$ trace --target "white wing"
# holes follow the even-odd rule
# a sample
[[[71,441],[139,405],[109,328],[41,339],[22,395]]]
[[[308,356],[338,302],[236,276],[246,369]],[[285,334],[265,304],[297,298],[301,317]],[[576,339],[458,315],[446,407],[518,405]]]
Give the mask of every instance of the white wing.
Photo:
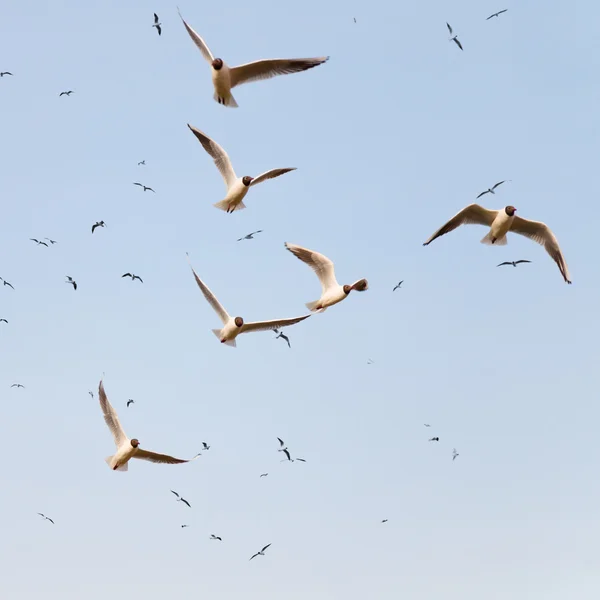
[[[149,451],[142,449],[138,449],[138,451],[134,454],[134,458],[140,459],[148,461],[155,463],[172,464],[179,464],[189,462],[196,459],[196,458],[201,455],[197,455],[191,459],[180,459],[173,457],[169,455],[161,454]]]
[[[104,419],[112,434],[117,448],[121,447],[128,439],[120,423],[117,413],[107,398],[103,385],[103,381],[101,379],[99,386],[99,397],[100,405],[104,415]]]
[[[233,185],[237,178],[228,155],[221,146],[202,132],[194,127],[188,124],[188,126],[193,133],[200,142],[207,153],[212,157],[224,180],[228,189]]]
[[[244,333],[256,331],[272,330],[292,325],[302,321],[311,316],[310,314],[295,318],[281,319],[269,321],[244,323],[241,328],[240,333]]]
[[[179,13],[185,27],[189,35],[201,52],[204,58],[211,64],[214,58],[210,50],[204,41],[187,23]]]
[[[302,261],[311,267],[317,275],[321,283],[323,294],[329,289],[339,285],[336,279],[335,275],[333,262],[325,256],[317,252],[286,242],[285,244],[286,248]]]
[[[510,231],[525,236],[543,246],[548,253],[556,263],[565,281],[570,284],[571,283],[567,265],[556,238],[551,230],[544,223],[525,219],[515,216],[511,225]]]
[[[191,268],[197,284],[206,299],[218,315],[224,325],[230,320],[230,316],[217,299],[211,291],[200,279],[197,275],[190,263]]]
[[[254,178],[250,184],[251,187],[266,180],[274,178],[297,169],[295,168],[282,168],[280,169],[275,169],[265,172]]]
[[[329,57],[319,57],[317,58],[289,59],[272,59],[260,60],[238,66],[230,69],[231,84],[231,88],[242,84],[260,80],[269,79],[278,75],[289,74],[304,71],[322,64],[327,61]]]
[[[427,240],[423,245],[427,245],[437,238],[452,231],[462,225],[467,224],[477,224],[491,226],[499,211],[486,209],[477,204],[471,204],[463,209],[453,217]]]

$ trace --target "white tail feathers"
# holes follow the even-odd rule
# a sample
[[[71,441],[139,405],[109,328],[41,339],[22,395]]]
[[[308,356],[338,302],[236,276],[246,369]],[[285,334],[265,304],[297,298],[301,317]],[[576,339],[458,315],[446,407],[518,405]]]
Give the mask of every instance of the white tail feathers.
[[[304,305],[312,312],[323,312],[327,308],[323,308],[316,310],[316,307],[320,305],[320,300],[316,301],[307,303]]]
[[[244,203],[240,202],[236,205],[232,207],[232,203],[229,200],[225,199],[214,204],[215,207],[221,210],[228,212],[233,212],[239,210],[245,209],[246,207]]]
[[[481,241],[482,244],[488,245],[503,246],[507,245],[507,239],[506,235],[501,238],[494,239],[490,231]]]
[[[232,347],[236,347],[236,343],[235,339],[231,340],[228,340],[224,342],[221,342],[228,346]],[[218,329],[212,329],[211,331],[214,333],[217,338],[221,341],[221,336],[222,330]]]
[[[215,101],[219,103],[229,107],[235,108],[239,107],[235,99],[231,93],[229,95],[227,98],[221,97],[215,92],[213,97]]]
[[[105,458],[105,460],[111,469],[114,470],[124,472],[128,471],[128,463],[126,463],[120,466],[116,469],[114,469],[113,461],[114,457],[114,454],[113,456],[109,456]]]

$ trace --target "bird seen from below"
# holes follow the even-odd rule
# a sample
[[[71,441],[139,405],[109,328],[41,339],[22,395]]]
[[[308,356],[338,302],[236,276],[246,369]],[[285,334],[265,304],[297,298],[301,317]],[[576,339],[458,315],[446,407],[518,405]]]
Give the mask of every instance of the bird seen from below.
[[[438,437],[433,437],[429,439],[430,442],[435,441],[435,442],[439,442],[440,440],[440,438]]]
[[[277,334],[275,339],[279,339],[280,338],[287,342],[288,347],[291,349],[291,345],[288,337],[277,329],[274,329],[274,333]]]
[[[493,14],[486,18],[486,20],[489,20],[493,18],[494,17],[499,17],[499,15],[504,13],[508,11],[508,9],[504,9],[500,11]]]
[[[46,247],[49,247],[47,243],[43,241],[38,240],[34,238],[30,238],[31,239],[29,240],[34,242],[38,245],[42,245]]]
[[[210,540],[215,540],[222,541],[222,538],[211,533]]]
[[[50,523],[54,525],[55,524],[53,520],[42,513],[36,513],[40,516],[45,520],[49,521]]]
[[[20,388],[25,388],[25,386],[19,383],[15,383],[10,386],[12,389],[13,387]]]
[[[506,261],[501,263],[497,265],[497,267],[507,265],[511,265],[515,268],[518,264],[525,263],[531,263],[531,261],[523,259],[515,261]]]
[[[239,242],[243,240],[251,240],[255,238],[253,236],[257,234],[262,232],[262,230],[257,230],[257,231],[250,233],[237,240]]]
[[[59,94],[59,98],[60,97],[64,95],[68,97],[75,91],[71,90],[68,90],[70,91],[64,91]]]
[[[265,551],[269,548],[271,544],[267,544],[269,545],[264,546],[260,551],[251,556],[250,560],[258,556],[264,556]]]
[[[78,286],[77,287],[77,282],[71,277],[69,276],[65,276],[67,277],[67,281],[64,283],[67,283],[73,286],[74,291],[76,291]]]
[[[147,161],[143,160],[139,162],[138,161],[137,166],[145,166]]]
[[[175,491],[173,490],[169,490],[177,497],[177,501],[180,502],[184,503],[186,505],[190,508],[191,508],[191,504],[188,501]]]
[[[456,35],[453,36],[453,30],[449,23],[446,23],[449,32],[451,37],[450,36],[449,41],[454,41],[455,43],[461,50],[462,52],[463,48],[461,43],[458,39],[458,36]]]
[[[394,292],[401,287],[402,284],[404,280],[401,281],[394,287],[392,291]]]
[[[93,225],[91,230],[92,234],[93,234],[96,228],[100,227],[104,228],[106,225],[104,221],[102,220],[103,221],[98,221]]]
[[[142,188],[144,192],[149,191],[153,191],[151,192],[156,193],[155,190],[154,190],[150,187],[138,182],[134,182],[133,185],[138,186]]]
[[[265,477],[268,476],[268,473],[264,473],[260,474],[259,478]]]
[[[388,521],[388,519],[384,519],[380,522],[383,523],[389,522]]]
[[[8,320],[4,318],[0,318],[0,322],[3,322],[8,324]]]
[[[10,72],[6,71],[7,72],[0,72],[0,78],[6,76],[12,76],[14,75]]]
[[[161,23],[159,22],[159,18],[157,14],[155,12],[154,15],[154,23],[152,26],[154,29],[155,27],[157,31],[159,36],[160,36],[162,31],[161,27]]]
[[[3,282],[3,286],[7,286],[13,289],[13,290],[15,289],[13,285],[9,282],[8,281],[1,278],[0,277],[0,282],[1,280]]]
[[[209,446],[206,442],[202,442],[203,448],[203,450],[208,451],[210,448],[210,444]]]
[[[128,399],[127,403],[126,404],[126,408],[127,408],[132,404],[136,402],[132,399]]]
[[[507,180],[504,180],[497,183],[483,192],[482,192],[475,198],[478,199],[488,193],[494,194],[495,196],[495,189],[506,181]]]
[[[121,278],[130,277],[131,279],[131,281],[138,280],[142,283],[143,283],[143,281],[141,277],[137,275],[127,272],[121,276]]]

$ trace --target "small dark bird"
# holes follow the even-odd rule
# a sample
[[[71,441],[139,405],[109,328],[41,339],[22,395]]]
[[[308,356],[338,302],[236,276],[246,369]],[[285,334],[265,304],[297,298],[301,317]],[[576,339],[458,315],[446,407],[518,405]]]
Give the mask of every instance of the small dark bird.
[[[211,534],[210,539],[213,540],[217,540],[222,541],[222,538],[218,536],[216,536],[213,534]]]
[[[59,94],[59,97],[64,95],[69,96],[75,92],[72,90],[68,90],[70,91],[64,91]]]
[[[251,557],[249,560],[251,560],[257,556],[264,556],[264,552],[269,548],[271,544],[269,544],[264,547],[258,552],[252,556]]]
[[[189,525],[181,525],[181,528],[185,528],[190,526]]]
[[[134,274],[130,273],[126,273],[121,276],[122,278],[126,277],[130,277],[133,282],[136,279],[143,283],[143,280],[138,276]]]
[[[274,333],[276,333],[277,334],[275,339],[277,339],[281,338],[285,341],[287,342],[289,348],[291,348],[291,345],[288,337],[277,329],[274,329]]]
[[[177,501],[180,502],[182,502],[191,508],[191,507],[190,503],[176,492],[172,490],[169,490],[177,497]]]
[[[105,223],[102,219],[102,221],[97,221],[92,227],[92,235],[97,227],[105,227]]]
[[[388,521],[388,519],[384,519],[380,522],[383,523],[389,522]]]
[[[1,281],[3,281],[3,286],[8,286],[12,288],[14,291],[14,286],[12,284],[7,281],[0,278]]]
[[[148,190],[153,192],[154,193],[156,192],[150,187],[144,185],[144,184],[135,182],[137,183],[134,183],[132,184],[138,186],[142,187],[144,192],[148,191]]]
[[[127,409],[130,405],[131,404],[135,403],[133,399],[128,399],[127,404],[126,402],[126,407]]]
[[[521,263],[531,263],[531,261],[523,259],[516,261],[506,261],[501,263],[497,265],[497,267],[505,265],[511,265],[514,267]]]
[[[459,40],[457,35],[449,38],[449,41],[454,41],[458,47],[462,50],[463,50],[463,48]],[[453,35],[453,30],[451,26],[447,23],[446,24],[448,29],[451,36]]]
[[[77,289],[77,283],[72,277],[68,276],[66,276],[67,278],[66,284],[67,283],[72,285],[74,290],[76,291]]]
[[[495,189],[506,181],[507,180],[504,180],[497,183],[493,186],[485,191],[479,194],[476,198],[477,199],[484,195],[488,193],[495,194]]]
[[[248,240],[254,239],[253,236],[257,234],[262,232],[262,230],[260,230],[250,233],[243,237],[238,239],[237,241]]]
[[[489,16],[486,20],[489,20],[494,17],[498,17],[501,14],[507,12],[508,9],[503,9],[505,10],[502,10]]]
[[[367,363],[368,365],[373,364],[374,364],[374,361],[373,360],[369,358],[367,361]]]
[[[53,525],[54,523],[54,521],[50,518],[41,513],[36,513],[39,515],[44,519],[51,522]]]
[[[146,164],[145,160],[143,160],[137,163],[139,167],[140,166],[145,166]]]
[[[20,388],[24,388],[25,386],[19,383],[15,383],[10,386],[12,389],[13,387]]]
[[[210,448],[210,447],[206,442],[202,442],[203,446],[204,451],[205,450],[209,450]]]
[[[439,442],[439,437],[431,437],[433,438],[429,439],[430,442],[433,441]]]
[[[430,427],[430,424],[424,424],[425,427]]]
[[[57,243],[57,241],[49,239],[50,238],[43,238],[48,241],[53,245]]]
[[[88,392],[92,399],[94,398],[94,395],[92,391],[88,391]]]
[[[295,461],[306,462],[306,460],[302,458],[298,458],[294,459],[292,461],[293,463],[294,461],[295,460]]]
[[[268,476],[268,473],[264,473],[260,475],[259,478],[265,477]]]
[[[403,283],[403,280],[401,281],[393,288],[393,292],[397,290],[396,289],[400,288],[402,283]]]
[[[354,18],[354,23],[357,23],[356,18]]]
[[[30,240],[35,242],[38,245],[43,245],[47,247],[48,247],[48,244],[46,242],[42,241],[40,241],[34,238],[30,238]]]
[[[0,318],[0,322],[4,322],[8,324],[8,321],[4,318]]]
[[[0,77],[5,77],[3,76],[8,75],[12,76],[14,75],[10,72],[0,72]]]
[[[453,449],[452,460],[454,461],[459,455],[459,453],[455,450],[457,449]]]
[[[155,12],[154,14],[154,25],[153,23],[152,27],[156,28],[159,35],[160,37],[161,33],[161,23],[159,22],[159,18]]]

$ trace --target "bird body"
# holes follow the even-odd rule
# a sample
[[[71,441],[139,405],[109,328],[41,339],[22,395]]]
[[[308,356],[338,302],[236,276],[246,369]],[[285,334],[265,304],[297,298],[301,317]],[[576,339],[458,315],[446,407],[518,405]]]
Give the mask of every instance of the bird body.
[[[64,91],[59,94],[59,97],[64,95],[69,96],[75,92],[72,90],[68,90],[70,91]]]
[[[126,277],[130,277],[132,281],[136,280],[137,278],[142,284],[143,282],[143,281],[141,277],[129,272],[127,273],[126,273],[121,276],[122,278]]]
[[[97,221],[92,227],[92,235],[97,227],[101,227],[104,228],[105,226],[105,222],[103,221]]]
[[[249,560],[251,560],[257,556],[264,556],[264,552],[269,548],[271,544],[269,544],[264,547],[258,552],[253,555]]]
[[[251,240],[255,238],[253,236],[257,234],[262,232],[262,230],[257,230],[242,237],[237,240],[238,242],[244,240]]]
[[[499,15],[508,11],[508,9],[504,9],[500,11],[489,16],[486,20],[489,20],[493,18],[494,17],[499,17]]]
[[[506,261],[501,263],[497,265],[497,267],[507,265],[511,265],[515,268],[518,264],[525,263],[531,263],[531,261],[523,259],[515,261]]]
[[[0,77],[3,77],[7,75],[12,76],[14,75],[10,72],[0,72]]]
[[[400,288],[402,283],[403,283],[403,280],[401,281],[394,287],[392,291],[396,291],[396,289]]]
[[[139,187],[142,187],[144,192],[149,191],[153,191],[151,192],[156,193],[155,190],[154,190],[150,187],[138,182],[134,182],[133,185],[135,185]]]
[[[154,14],[154,23],[152,26],[152,27],[157,29],[158,35],[160,36],[162,31],[161,28],[161,23],[159,22],[159,18],[157,14],[155,12]]]
[[[488,193],[490,193],[495,195],[495,191],[494,190],[505,182],[505,180],[504,180],[495,184],[495,185],[481,193],[475,198],[478,199],[484,195]]]

